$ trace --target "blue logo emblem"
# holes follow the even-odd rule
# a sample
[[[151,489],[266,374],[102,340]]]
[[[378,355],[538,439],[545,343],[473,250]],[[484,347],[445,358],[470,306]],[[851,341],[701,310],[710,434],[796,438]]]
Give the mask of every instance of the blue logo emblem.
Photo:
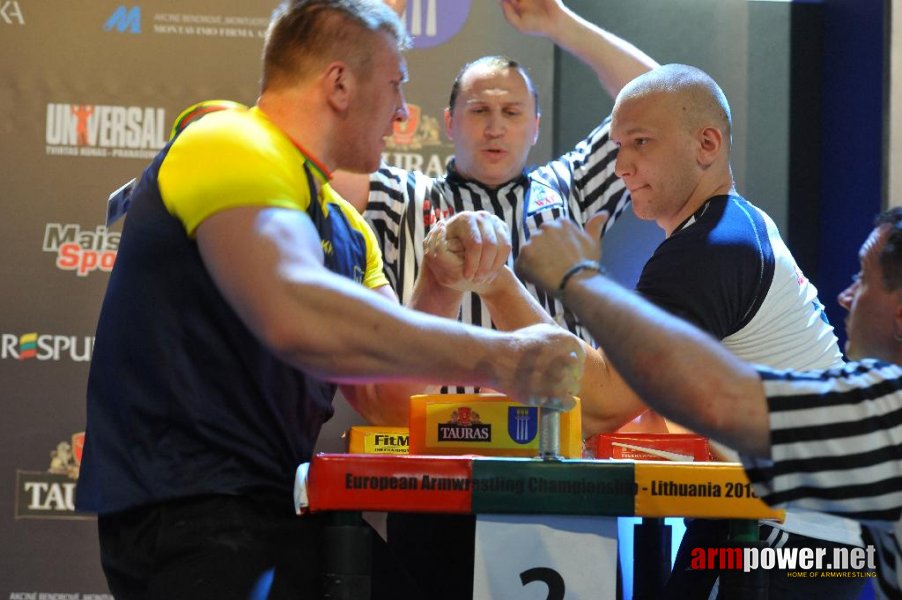
[[[404,19],[408,32],[413,38],[413,46],[418,49],[437,46],[446,42],[459,32],[466,21],[470,11],[471,0],[408,0],[404,15]]]
[[[123,5],[120,5],[107,20],[102,27],[106,31],[110,31],[114,29],[122,33],[141,34],[141,14],[140,7],[135,6],[130,9]]]
[[[527,444],[534,440],[537,434],[538,428],[538,407],[517,406],[515,407],[508,407],[508,432],[512,440],[519,444]]]

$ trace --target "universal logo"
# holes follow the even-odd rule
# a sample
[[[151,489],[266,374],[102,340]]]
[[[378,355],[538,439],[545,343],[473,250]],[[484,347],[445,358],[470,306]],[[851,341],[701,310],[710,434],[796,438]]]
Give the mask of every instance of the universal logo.
[[[100,158],[128,158],[151,159],[168,141],[168,124],[164,109],[160,107],[124,106],[51,103],[46,106],[46,128],[45,132],[46,154],[54,156],[82,156]]]
[[[75,491],[84,444],[84,432],[79,432],[72,435],[70,439],[58,443],[55,449],[50,452],[50,461],[47,471],[30,471],[16,470],[16,518],[65,519],[83,519],[91,517],[75,513]]]

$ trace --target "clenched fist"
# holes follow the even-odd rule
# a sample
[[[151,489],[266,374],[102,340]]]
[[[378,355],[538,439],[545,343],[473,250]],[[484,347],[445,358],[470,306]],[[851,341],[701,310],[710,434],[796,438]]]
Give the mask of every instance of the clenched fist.
[[[579,339],[565,329],[549,324],[538,324],[509,333],[507,342],[510,349],[497,357],[496,364],[498,381],[493,387],[505,393],[515,400],[527,404],[536,404],[539,398],[561,399],[563,407],[569,405],[571,397],[578,393],[582,377],[585,354]]]

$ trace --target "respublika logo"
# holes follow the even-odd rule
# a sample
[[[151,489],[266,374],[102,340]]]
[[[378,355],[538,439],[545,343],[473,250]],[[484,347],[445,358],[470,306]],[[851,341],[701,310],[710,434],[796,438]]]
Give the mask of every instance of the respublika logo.
[[[429,48],[445,43],[460,31],[467,19],[470,9],[470,0],[408,0],[404,16],[404,20],[408,30],[413,39],[414,48]]]
[[[22,334],[0,333],[0,359],[24,361],[31,360],[58,362],[64,360],[70,360],[74,362],[90,362],[94,344],[94,336],[70,336],[64,335],[42,334],[35,332],[28,332]]]
[[[17,470],[16,503],[16,518],[88,518],[87,515],[78,515],[75,511],[75,490],[78,477],[85,435],[83,431],[72,435],[70,439],[58,443],[55,449],[50,452],[50,463],[46,472]]]
[[[141,10],[139,6],[127,7],[124,5],[119,5],[102,26],[104,31],[117,31],[122,33],[141,34]]]
[[[25,26],[25,20],[20,6],[18,2],[14,0],[0,0],[0,24],[12,25],[17,24],[21,26]]]
[[[150,159],[167,143],[168,127],[164,108],[158,107],[123,106],[52,103],[47,105],[46,118],[46,153],[49,155]]]
[[[110,272],[114,266],[121,234],[101,225],[92,230],[82,228],[76,224],[48,223],[45,228],[42,250],[56,255],[55,265],[60,270],[71,271],[81,278],[95,271]]]

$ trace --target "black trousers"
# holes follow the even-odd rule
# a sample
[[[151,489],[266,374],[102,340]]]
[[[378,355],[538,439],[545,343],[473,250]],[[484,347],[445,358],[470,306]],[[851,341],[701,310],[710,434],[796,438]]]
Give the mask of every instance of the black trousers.
[[[295,516],[289,497],[267,493],[242,496],[215,495],[183,499],[98,517],[102,566],[112,593],[119,600],[199,600],[258,599],[281,600],[318,599],[323,597],[323,538],[329,515]],[[372,545],[372,597],[377,600],[384,598],[423,598],[404,573],[397,570],[381,538],[373,532],[367,541]]]

